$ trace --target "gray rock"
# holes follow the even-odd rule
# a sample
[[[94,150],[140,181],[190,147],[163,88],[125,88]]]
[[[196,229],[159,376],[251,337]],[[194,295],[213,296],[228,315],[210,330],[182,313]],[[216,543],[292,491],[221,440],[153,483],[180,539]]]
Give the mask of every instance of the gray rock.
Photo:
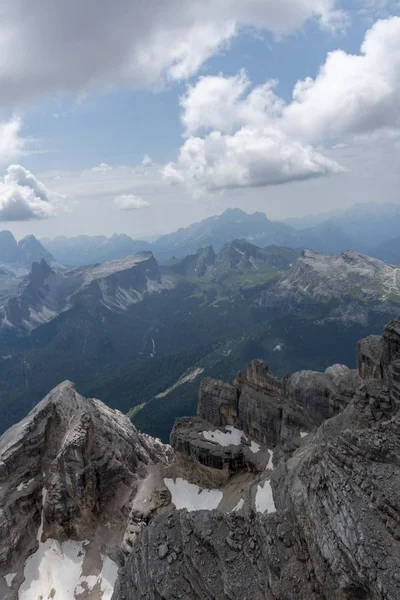
[[[133,500],[150,469],[168,460],[169,449],[138,433],[128,418],[118,411],[112,410],[99,401],[80,396],[70,382],[64,382],[47,395],[24,420],[7,431],[0,439],[0,574],[16,573],[15,584],[1,599],[14,600],[17,587],[22,581],[25,561],[38,548],[37,533],[43,515],[43,528],[42,541],[51,538],[61,541],[68,539],[89,540],[104,554],[111,556],[118,563],[122,563],[122,543],[131,518],[130,511]]]

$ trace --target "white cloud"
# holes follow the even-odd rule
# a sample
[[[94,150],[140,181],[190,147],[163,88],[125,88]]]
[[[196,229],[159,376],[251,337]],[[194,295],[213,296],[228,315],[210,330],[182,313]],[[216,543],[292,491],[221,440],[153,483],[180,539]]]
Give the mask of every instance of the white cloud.
[[[6,164],[20,157],[25,152],[26,141],[20,134],[22,126],[22,121],[17,117],[14,118],[6,122],[0,123],[0,164]]]
[[[32,8],[32,0],[0,0],[0,87],[2,91],[0,102],[3,106],[26,101],[35,96],[62,91],[84,92],[94,85],[119,85],[148,86],[167,80],[180,80],[193,75],[208,58],[219,50],[244,28],[252,27],[262,31],[268,30],[279,36],[300,28],[308,19],[315,19],[324,27],[330,26],[342,18],[342,13],[338,9],[336,0],[203,0],[175,0],[169,3],[162,0],[146,0],[148,2],[95,0],[42,0]]]
[[[154,166],[154,164],[151,158],[148,154],[145,154],[142,161],[142,166],[147,167]]]
[[[128,194],[117,196],[114,200],[115,205],[122,210],[136,210],[146,208],[150,206],[149,202],[139,197],[132,194]]]
[[[348,143],[361,135],[376,140],[379,136],[394,137],[400,134],[400,17],[379,21],[367,32],[359,55],[351,55],[339,50],[330,53],[315,79],[309,78],[294,85],[292,102],[287,104],[276,93],[277,82],[271,80],[253,88],[244,70],[232,77],[216,76],[201,77],[195,85],[189,86],[180,101],[182,112],[181,118],[187,139],[181,148],[177,162],[167,164],[163,171],[164,179],[174,183],[187,183],[212,190],[233,187],[271,185],[332,174],[344,171],[338,163],[324,155],[318,144],[327,146]]]
[[[96,172],[104,172],[112,170],[112,167],[106,163],[104,162],[103,162],[99,164],[99,165],[92,168],[91,171]]]
[[[12,165],[8,167],[7,172],[2,181],[0,179],[0,221],[24,221],[49,218],[55,214],[55,210],[50,193],[44,185],[36,179],[32,173],[20,165]]]
[[[185,128],[185,135],[191,135],[202,129],[208,130],[218,130],[225,133],[229,133],[245,124],[254,127],[265,125],[273,118],[279,115],[284,105],[283,101],[273,91],[278,82],[272,80],[251,90],[251,83],[243,69],[238,75],[230,77],[216,76],[201,77],[195,85],[188,86],[186,94],[180,99],[180,104],[183,111],[181,120]]]
[[[239,187],[276,185],[292,181],[307,179],[340,172],[344,170],[334,161],[325,157],[307,144],[301,144],[289,138],[276,127],[255,128],[251,127],[243,127],[232,135],[225,135],[218,131],[213,131],[204,138],[191,137],[181,147],[178,165],[168,164],[164,170],[164,178],[173,183],[185,182],[191,184],[203,186],[210,190]]]
[[[318,141],[352,135],[363,135],[378,132],[388,132],[400,129],[400,17],[394,17],[379,21],[367,32],[361,48],[361,54],[351,55],[339,50],[330,53],[315,79],[309,78],[296,84],[293,93],[293,102],[284,110],[283,117],[284,129],[303,139]]]

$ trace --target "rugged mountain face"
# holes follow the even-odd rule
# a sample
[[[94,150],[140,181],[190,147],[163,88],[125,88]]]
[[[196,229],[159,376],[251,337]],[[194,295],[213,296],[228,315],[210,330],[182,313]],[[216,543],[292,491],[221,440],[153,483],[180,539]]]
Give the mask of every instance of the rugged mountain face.
[[[183,276],[223,281],[227,277],[243,273],[265,275],[267,271],[277,269],[277,276],[283,270],[292,267],[298,256],[296,252],[289,248],[278,246],[269,246],[265,248],[260,248],[248,242],[244,239],[238,239],[224,245],[220,251],[216,253],[211,245],[201,249],[197,252],[182,259],[170,261],[169,265],[172,271]]]
[[[161,509],[166,499],[160,494],[151,494],[152,481],[158,479],[160,466],[168,460],[170,449],[137,432],[125,415],[111,410],[97,400],[82,398],[70,382],[64,382],[50,393],[23,421],[6,432],[0,439],[0,594],[2,600],[49,598],[57,597],[67,600],[78,598],[106,599],[111,597],[124,550],[151,513]],[[137,499],[143,491],[151,496],[147,507]]]
[[[283,412],[275,413],[274,404],[280,399],[282,410],[289,411],[294,400],[282,393],[282,384],[273,379],[264,366],[257,362],[252,364],[246,377],[240,376],[233,387],[217,381],[204,381],[200,394],[199,417],[178,422],[171,438],[179,457],[192,477],[199,477],[198,464],[209,477],[224,477],[223,496],[216,511],[180,512],[154,518],[135,543],[124,570],[118,580],[114,598],[207,598],[344,600],[398,598],[400,594],[398,523],[400,508],[399,466],[400,438],[398,371],[400,323],[396,321],[384,331],[379,359],[385,378],[369,379],[369,370],[363,368],[363,356],[359,357],[360,373],[351,373],[353,392],[341,406],[332,407],[331,401],[316,387],[315,397],[323,408],[310,419],[318,422],[327,405],[337,415],[314,429],[302,419],[283,418]],[[349,390],[349,371],[336,365],[327,375]],[[160,540],[166,553],[156,553]],[[244,394],[243,403],[248,409],[245,414],[239,409]],[[262,455],[272,458],[267,466],[261,459]],[[240,473],[243,478],[240,485],[234,486]],[[198,420],[204,416],[212,420],[202,423]],[[296,385],[301,385],[302,377],[297,377]],[[248,395],[254,399],[248,408]],[[243,474],[251,472],[250,480]],[[252,425],[252,418],[260,428]]]
[[[179,419],[171,435],[173,449],[137,432],[126,417],[95,400],[82,398],[68,381],[54,389],[24,420],[0,437],[0,594],[6,600],[46,598],[110,600],[166,599],[213,600],[396,600],[400,593],[400,547],[398,527],[400,508],[400,319],[388,325],[381,338],[359,343],[358,372],[336,364],[324,374],[295,374],[283,380],[276,379],[262,361],[252,361],[245,375],[240,372],[232,385],[208,378],[201,384],[197,417]],[[373,377],[371,363],[381,366]],[[325,421],[324,414],[335,415]]]
[[[336,256],[326,255],[305,250],[295,264],[294,268],[285,273],[272,292],[267,291],[264,296],[265,304],[273,304],[279,302],[285,302],[293,305],[312,302],[331,306],[330,313],[330,318],[337,321],[366,323],[370,309],[386,311],[400,302],[400,273],[399,269],[374,258],[352,251],[347,251]]]
[[[89,267],[83,267],[64,272],[56,272],[42,259],[40,263],[34,262],[30,273],[19,286],[18,294],[6,303],[0,316],[0,328],[16,328],[22,332],[28,332],[42,324],[50,321],[64,311],[71,309],[77,305],[86,306],[88,310],[94,305],[99,304],[113,311],[124,311],[131,305],[141,301],[143,296],[173,287],[173,280],[161,274],[152,253],[142,253],[136,256]]]

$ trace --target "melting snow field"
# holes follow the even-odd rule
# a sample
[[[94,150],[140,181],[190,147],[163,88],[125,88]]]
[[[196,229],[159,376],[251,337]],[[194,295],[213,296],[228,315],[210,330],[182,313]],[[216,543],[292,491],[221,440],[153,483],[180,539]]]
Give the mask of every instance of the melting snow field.
[[[39,543],[39,548],[26,562],[24,572],[25,580],[19,590],[19,600],[36,600],[40,599],[47,600],[53,597],[57,600],[71,600],[85,592],[89,592],[95,588],[99,598],[103,600],[110,600],[112,595],[118,572],[118,566],[110,559],[102,554],[102,572],[98,575],[82,576],[82,569],[85,556],[85,546],[90,542],[84,541],[75,541],[71,540],[61,543],[53,539],[49,539],[42,543],[41,538],[43,530],[43,513],[42,521],[38,531],[37,539]],[[43,489],[43,506],[46,499],[47,490]]]
[[[241,438],[247,439],[247,438],[243,431],[239,430],[232,426],[226,426],[227,432],[223,432],[218,430],[212,431],[203,431],[203,435],[206,440],[216,442],[224,447],[231,445],[240,445],[241,441]]]
[[[268,514],[276,512],[276,508],[274,502],[272,493],[272,489],[269,481],[265,481],[264,486],[258,485],[255,499],[255,503],[256,511],[262,513],[268,512]]]
[[[187,509],[188,511],[203,510],[211,510],[216,509],[222,499],[223,494],[220,490],[214,489],[203,489],[198,486],[187,481],[182,478],[177,478],[175,481],[167,477],[164,482],[171,494],[173,503],[177,509]]]

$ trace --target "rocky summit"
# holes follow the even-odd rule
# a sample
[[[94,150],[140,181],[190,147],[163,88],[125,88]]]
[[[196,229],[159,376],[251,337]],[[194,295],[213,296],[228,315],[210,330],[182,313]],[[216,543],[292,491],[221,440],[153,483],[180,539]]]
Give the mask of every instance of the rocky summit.
[[[0,437],[0,597],[5,600],[72,599],[111,600],[398,600],[400,596],[400,318],[388,324],[382,335],[360,340],[357,352],[357,371],[335,364],[324,372],[302,371],[278,380],[263,361],[255,360],[232,384],[208,378],[201,382],[197,416],[178,419],[171,434],[171,447],[137,431],[126,416],[95,399],[82,397],[69,381],[58,386],[22,421]]]

